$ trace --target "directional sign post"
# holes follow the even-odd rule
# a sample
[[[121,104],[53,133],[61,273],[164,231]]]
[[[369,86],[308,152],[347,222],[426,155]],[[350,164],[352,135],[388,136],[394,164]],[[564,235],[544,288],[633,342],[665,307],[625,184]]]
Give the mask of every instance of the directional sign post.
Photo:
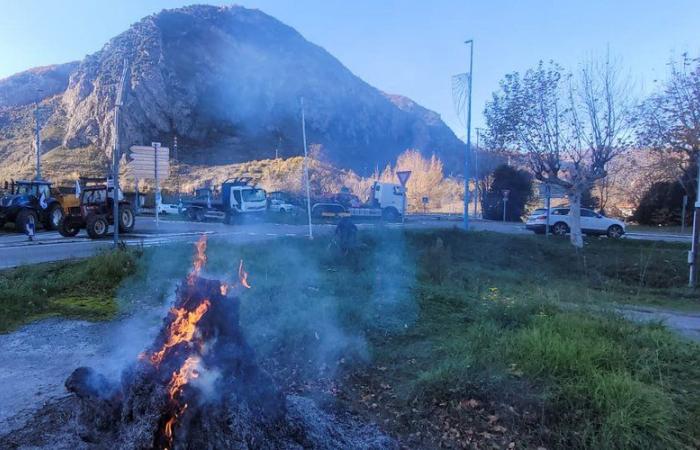
[[[402,221],[402,225],[405,221],[405,218],[407,206],[407,202],[406,198],[407,194],[406,185],[409,178],[412,172],[410,171],[400,171],[396,173],[396,174],[402,187],[403,187],[402,210],[403,210],[401,215]]]
[[[506,189],[507,190],[502,190],[503,198],[503,222],[506,222],[506,217],[507,203],[509,198],[510,190]]]
[[[138,180],[143,179],[153,179],[155,182],[155,203],[156,225],[158,228],[159,222],[159,213],[161,196],[159,183],[161,179],[168,178],[170,169],[169,158],[169,149],[161,146],[160,142],[153,142],[151,146],[134,146],[130,147],[130,160],[127,166],[128,172],[130,176]]]

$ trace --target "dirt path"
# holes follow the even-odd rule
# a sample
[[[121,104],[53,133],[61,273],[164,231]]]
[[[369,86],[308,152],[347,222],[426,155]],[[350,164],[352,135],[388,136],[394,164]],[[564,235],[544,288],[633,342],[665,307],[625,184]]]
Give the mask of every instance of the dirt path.
[[[116,378],[124,366],[142,351],[155,334],[165,312],[163,308],[155,308],[148,310],[141,310],[139,316],[111,322],[94,323],[82,321],[51,319],[27,325],[15,332],[0,335],[0,432],[0,436],[20,426],[39,408],[47,402],[67,395],[63,383],[71,372],[79,366],[87,365],[97,368],[104,373]]]
[[[700,314],[696,313],[686,313],[675,311],[650,307],[634,306],[626,306],[622,307],[617,307],[616,310],[628,319],[637,322],[663,322],[668,328],[673,330],[685,337],[700,342]]]

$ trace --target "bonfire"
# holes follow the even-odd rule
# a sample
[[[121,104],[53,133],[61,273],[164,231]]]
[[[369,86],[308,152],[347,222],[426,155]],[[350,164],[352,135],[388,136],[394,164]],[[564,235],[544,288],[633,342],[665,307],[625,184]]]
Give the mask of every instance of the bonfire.
[[[100,448],[176,449],[275,448],[395,448],[395,443],[371,426],[363,425],[345,416],[325,414],[311,401],[302,397],[286,396],[276,387],[271,377],[258,366],[253,349],[247,344],[242,331],[239,314],[240,292],[251,287],[242,260],[238,266],[236,282],[225,282],[204,278],[201,274],[206,262],[206,235],[197,242],[192,270],[177,288],[174,302],[152,346],[143,352],[123,374],[120,384],[113,384],[90,368],[77,368],[66,382],[66,388],[80,399],[79,418],[81,440]]]

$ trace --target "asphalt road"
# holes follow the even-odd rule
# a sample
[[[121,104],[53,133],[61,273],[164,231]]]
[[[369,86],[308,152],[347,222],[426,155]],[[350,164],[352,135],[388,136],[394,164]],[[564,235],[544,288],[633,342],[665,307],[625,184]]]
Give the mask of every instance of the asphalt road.
[[[122,235],[121,239],[128,245],[141,245],[145,247],[175,242],[193,242],[203,233],[240,242],[245,242],[265,239],[299,237],[308,235],[307,225],[290,225],[264,222],[230,226],[215,222],[202,223],[185,221],[163,220],[156,227],[155,218],[140,216],[137,220],[136,228],[133,233]],[[112,244],[112,239],[96,240],[89,239],[84,231],[74,238],[63,238],[56,232],[38,232],[33,241],[29,242],[25,235],[15,233],[4,229],[0,234],[0,269],[15,267],[21,265],[88,257],[103,249],[109,248]],[[410,216],[405,224],[390,224],[366,223],[357,225],[362,229],[369,229],[381,226],[389,228],[449,228],[461,225],[461,220],[457,217],[430,215]],[[471,229],[479,231],[485,230],[509,234],[531,234],[522,224],[477,220],[471,220]],[[677,242],[690,242],[690,237],[661,233],[631,233],[625,236],[630,239],[662,240]],[[331,232],[335,226],[331,224],[314,224],[314,233],[318,235]]]

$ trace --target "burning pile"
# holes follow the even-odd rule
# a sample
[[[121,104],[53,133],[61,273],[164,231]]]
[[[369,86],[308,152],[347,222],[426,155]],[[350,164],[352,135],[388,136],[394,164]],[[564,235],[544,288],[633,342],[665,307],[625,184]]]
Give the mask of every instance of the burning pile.
[[[309,400],[298,397],[285,397],[274,384],[270,376],[258,367],[253,351],[244,340],[239,321],[240,298],[228,294],[249,286],[242,261],[238,269],[239,281],[233,285],[203,278],[199,275],[206,261],[206,237],[198,241],[193,270],[178,288],[175,301],[152,347],[141,355],[134,365],[124,372],[120,384],[113,385],[91,369],[82,367],[75,370],[66,382],[66,387],[80,399],[80,435],[83,441],[102,447],[174,449],[269,448],[393,448],[393,442],[370,427],[323,413]]]

